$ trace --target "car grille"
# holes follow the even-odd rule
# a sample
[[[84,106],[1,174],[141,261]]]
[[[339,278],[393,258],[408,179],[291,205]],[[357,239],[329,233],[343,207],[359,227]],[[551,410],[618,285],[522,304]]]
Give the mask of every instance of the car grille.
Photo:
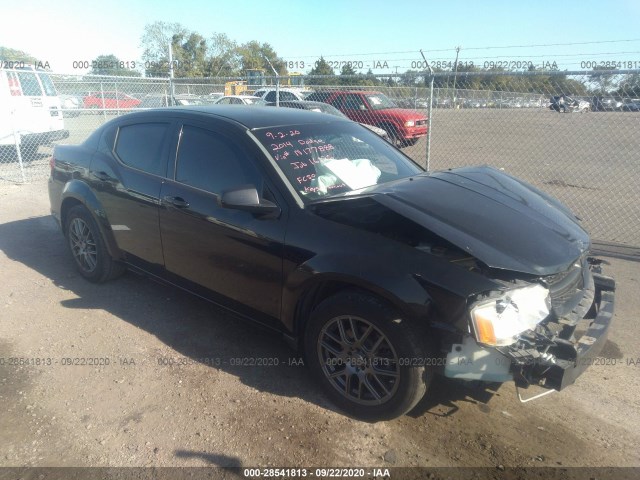
[[[418,126],[425,126],[427,124],[427,120],[425,119],[421,120],[416,120],[415,125]]]
[[[552,307],[558,317],[564,316],[575,308],[587,292],[585,292],[585,279],[590,273],[588,269],[588,264],[585,255],[575,262],[566,271],[543,278],[549,289]]]

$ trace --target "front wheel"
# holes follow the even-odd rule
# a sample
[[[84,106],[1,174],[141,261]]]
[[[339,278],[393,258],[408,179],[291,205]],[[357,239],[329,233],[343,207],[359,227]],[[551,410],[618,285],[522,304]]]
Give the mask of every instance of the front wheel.
[[[123,273],[125,269],[123,265],[115,262],[109,254],[97,224],[87,209],[81,205],[76,205],[67,213],[65,232],[69,248],[72,254],[78,270],[83,277],[92,282],[100,283],[116,277]]]
[[[426,361],[427,343],[412,326],[387,304],[367,294],[349,290],[326,299],[312,312],[305,334],[305,351],[310,367],[328,395],[336,405],[354,417],[366,420],[382,420],[395,418],[408,412],[419,402],[426,392],[432,376],[430,365],[436,363]]]

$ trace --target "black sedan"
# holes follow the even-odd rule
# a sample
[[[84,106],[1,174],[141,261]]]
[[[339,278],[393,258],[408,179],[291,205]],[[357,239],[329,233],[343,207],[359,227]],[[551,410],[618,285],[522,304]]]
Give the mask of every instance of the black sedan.
[[[521,387],[540,385],[557,391],[571,384],[601,351],[612,318],[614,281],[598,273],[596,261],[588,256],[590,239],[568,208],[536,188],[490,167],[475,167],[428,173],[389,143],[352,121],[303,110],[221,106],[191,106],[135,112],[109,121],[78,146],[56,145],[52,160],[49,187],[52,214],[59,221],[78,270],[90,282],[111,280],[128,268],[180,287],[282,333],[292,346],[303,352],[308,366],[334,402],[354,417],[385,420],[407,413],[424,396],[435,373],[466,381],[514,382]],[[575,339],[578,322],[585,335]]]

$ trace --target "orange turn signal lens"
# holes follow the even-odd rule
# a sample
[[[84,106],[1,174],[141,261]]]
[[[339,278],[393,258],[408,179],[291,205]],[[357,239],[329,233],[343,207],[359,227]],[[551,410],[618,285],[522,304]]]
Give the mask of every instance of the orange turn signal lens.
[[[488,345],[495,345],[497,341],[492,321],[477,315],[474,322],[475,324],[477,339],[478,342]]]

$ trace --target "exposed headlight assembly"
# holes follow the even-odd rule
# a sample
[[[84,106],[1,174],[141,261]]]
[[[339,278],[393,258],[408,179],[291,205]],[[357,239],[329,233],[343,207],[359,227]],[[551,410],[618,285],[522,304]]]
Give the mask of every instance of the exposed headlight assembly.
[[[472,306],[470,313],[477,342],[488,346],[504,346],[513,344],[516,340],[518,335],[527,330],[532,329],[549,315],[550,309],[550,302],[549,291],[541,285],[534,285],[526,287],[509,290],[499,297],[490,299],[484,299]]]

